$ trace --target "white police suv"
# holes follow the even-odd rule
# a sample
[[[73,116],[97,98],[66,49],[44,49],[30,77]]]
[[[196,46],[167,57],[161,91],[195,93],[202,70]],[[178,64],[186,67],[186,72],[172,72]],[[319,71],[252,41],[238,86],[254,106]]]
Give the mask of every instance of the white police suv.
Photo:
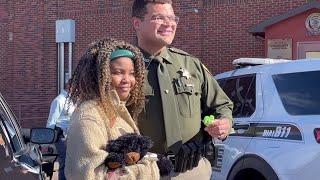
[[[213,169],[212,179],[220,180],[303,180],[320,179],[320,59],[298,60],[283,60],[248,58],[241,58],[232,62],[238,67],[234,70],[214,76],[226,93],[234,103],[234,127],[235,131],[221,144],[216,144],[216,151],[217,157]]]

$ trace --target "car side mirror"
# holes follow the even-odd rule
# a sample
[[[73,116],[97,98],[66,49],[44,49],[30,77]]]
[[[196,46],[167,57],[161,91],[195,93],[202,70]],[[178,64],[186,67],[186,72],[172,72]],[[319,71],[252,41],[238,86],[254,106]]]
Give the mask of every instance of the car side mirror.
[[[57,135],[55,130],[54,129],[46,128],[33,128],[31,129],[30,138],[30,142],[34,143],[35,144],[49,144],[54,143],[57,139]]]

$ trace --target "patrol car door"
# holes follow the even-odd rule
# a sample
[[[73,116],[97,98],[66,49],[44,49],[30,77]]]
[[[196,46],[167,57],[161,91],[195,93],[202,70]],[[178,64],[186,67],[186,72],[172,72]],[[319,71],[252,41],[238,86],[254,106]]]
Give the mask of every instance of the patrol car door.
[[[39,169],[35,162],[31,158],[29,153],[25,153],[27,148],[27,147],[24,143],[22,136],[20,132],[20,127],[15,120],[15,118],[12,112],[4,100],[1,94],[0,95],[0,155],[0,179],[22,179],[26,180],[31,179],[38,179]],[[33,172],[35,173],[28,173]]]
[[[234,130],[227,139],[223,142],[224,146],[223,152],[220,158],[220,168],[218,165],[215,171],[226,171],[223,173],[228,173],[232,166],[234,162],[243,155],[244,155],[249,144],[252,139],[254,130],[254,126],[251,125],[259,121],[263,112],[263,103],[261,103],[262,99],[261,90],[260,79],[260,75],[256,73],[251,74],[234,74],[228,78],[217,80],[229,98],[233,101],[234,105],[233,113],[234,123]]]
[[[291,178],[286,179],[318,179],[319,172],[318,169],[320,157],[320,148],[317,131],[319,131],[320,121],[320,95],[319,97],[320,85],[315,80],[320,78],[319,64],[306,63],[306,66],[289,66],[285,69],[279,67],[278,73],[269,72],[262,75],[263,92],[264,96],[264,113],[259,124],[256,125],[255,132],[256,135],[249,147],[248,151],[255,152],[258,156],[263,157],[266,162],[278,173],[287,175],[292,174]],[[278,69],[272,68],[276,71]]]

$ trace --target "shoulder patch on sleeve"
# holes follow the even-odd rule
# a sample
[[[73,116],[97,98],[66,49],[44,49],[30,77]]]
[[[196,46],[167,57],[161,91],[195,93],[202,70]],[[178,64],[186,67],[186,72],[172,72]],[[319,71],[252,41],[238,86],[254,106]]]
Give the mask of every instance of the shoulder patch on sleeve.
[[[202,66],[205,70],[206,71],[212,76],[214,76],[212,74],[206,66],[202,63],[201,64]]]
[[[167,48],[169,49],[169,51],[180,54],[190,56],[190,54],[184,51],[177,48],[171,47]]]

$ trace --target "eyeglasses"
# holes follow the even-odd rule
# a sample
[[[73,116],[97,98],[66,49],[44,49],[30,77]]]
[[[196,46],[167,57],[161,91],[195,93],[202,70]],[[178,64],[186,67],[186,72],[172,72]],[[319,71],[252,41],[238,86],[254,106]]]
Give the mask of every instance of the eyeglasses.
[[[179,20],[179,17],[177,16],[171,16],[157,15],[153,15],[150,19],[150,21],[154,22],[158,24],[163,24],[169,22],[173,23],[178,24]]]

